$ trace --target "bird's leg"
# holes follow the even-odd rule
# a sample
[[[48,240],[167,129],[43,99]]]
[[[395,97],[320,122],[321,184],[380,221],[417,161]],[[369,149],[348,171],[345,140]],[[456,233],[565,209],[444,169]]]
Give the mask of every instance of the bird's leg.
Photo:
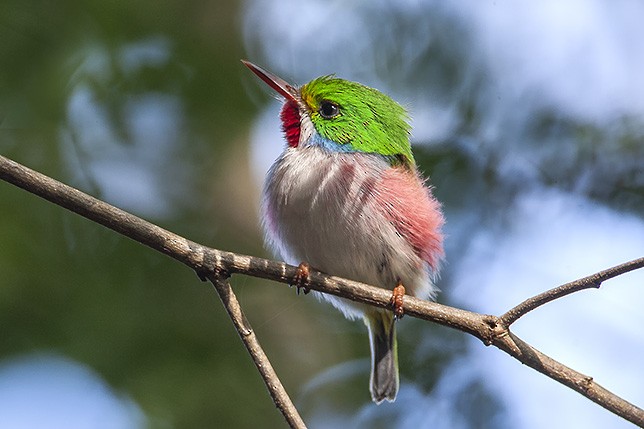
[[[309,282],[310,268],[309,264],[305,262],[301,262],[298,266],[296,274],[294,277],[294,280],[291,286],[296,286],[297,293],[299,296],[301,289],[304,294],[308,294],[310,292],[310,288],[308,286]]]
[[[396,319],[401,319],[404,315],[403,302],[403,298],[405,294],[405,288],[403,285],[401,280],[399,279],[396,287],[394,287],[391,299],[390,298],[390,303],[394,310],[394,315]]]

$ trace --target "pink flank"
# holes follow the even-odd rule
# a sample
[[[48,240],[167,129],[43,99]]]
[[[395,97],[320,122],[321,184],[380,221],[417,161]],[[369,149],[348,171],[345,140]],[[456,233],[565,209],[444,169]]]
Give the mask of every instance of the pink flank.
[[[444,219],[440,209],[440,203],[432,196],[431,192],[416,173],[401,167],[396,167],[386,170],[377,186],[375,194],[377,201],[377,206],[384,208],[385,215],[395,227],[399,234],[409,242],[418,256],[428,264],[432,271],[437,271],[444,254],[442,243],[444,239],[440,229],[444,223]]]

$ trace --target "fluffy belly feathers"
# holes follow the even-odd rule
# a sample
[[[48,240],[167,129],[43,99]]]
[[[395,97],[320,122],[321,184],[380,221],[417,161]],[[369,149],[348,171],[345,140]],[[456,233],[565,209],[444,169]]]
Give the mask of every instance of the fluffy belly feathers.
[[[315,147],[287,149],[270,171],[265,186],[262,205],[267,241],[289,263],[307,262],[314,268],[326,273],[390,289],[401,279],[409,294],[422,298],[434,297],[435,289],[431,281],[431,274],[437,270],[438,261],[442,255],[441,239],[439,231],[442,221],[438,204],[430,209],[436,211],[435,225],[420,225],[414,221],[406,221],[406,213],[398,213],[402,207],[408,206],[418,212],[418,201],[401,202],[399,198],[420,198],[421,204],[426,200],[435,202],[419,180],[417,191],[426,195],[414,195],[413,184],[402,194],[398,191],[395,197],[390,197],[389,173],[392,169],[384,159],[372,155],[356,153],[330,153]],[[350,317],[360,317],[366,307],[327,295],[323,296]],[[419,234],[412,229],[434,227],[433,246],[418,246],[413,240],[425,240],[428,234]],[[426,256],[427,249],[434,250],[430,258]],[[409,213],[413,220],[414,213]]]

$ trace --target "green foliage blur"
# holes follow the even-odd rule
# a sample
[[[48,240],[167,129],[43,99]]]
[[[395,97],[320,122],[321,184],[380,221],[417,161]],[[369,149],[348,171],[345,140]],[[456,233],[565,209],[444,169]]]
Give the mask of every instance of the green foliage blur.
[[[133,134],[128,105],[149,95],[174,99],[182,119],[171,149],[147,164],[145,154],[131,162],[155,177],[161,195],[170,209],[155,211],[154,207],[138,211],[136,203],[125,209],[198,242],[228,250],[266,256],[257,221],[258,188],[248,164],[247,136],[251,118],[266,100],[258,97],[254,79],[238,61],[243,57],[239,2],[199,1],[4,1],[0,3],[0,154],[114,204],[102,181],[118,175],[118,169],[97,178],[95,169],[111,151],[127,154],[112,160],[118,166],[147,137]],[[284,424],[222,308],[213,289],[185,267],[145,247],[5,183],[0,183],[0,361],[45,351],[66,356],[95,369],[117,392],[130,397],[143,409],[151,428],[250,427],[280,427]],[[251,322],[284,383],[297,400],[299,387],[322,370],[357,355],[367,359],[367,341],[361,326],[351,325],[340,317],[326,318],[330,311],[310,297],[296,297],[294,290],[249,279],[232,280]],[[90,105],[99,110],[109,137],[79,132],[91,123],[74,123],[73,101],[78,94],[89,94]],[[127,53],[160,41],[162,54],[128,69]],[[366,370],[356,388],[358,402],[368,400]],[[155,152],[154,142],[147,141],[147,152]]]

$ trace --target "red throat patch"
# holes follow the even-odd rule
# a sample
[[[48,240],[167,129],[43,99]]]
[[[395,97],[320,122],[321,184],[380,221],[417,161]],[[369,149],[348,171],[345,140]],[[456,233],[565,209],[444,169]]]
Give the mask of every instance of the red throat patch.
[[[282,122],[282,129],[285,135],[287,142],[290,147],[298,147],[300,136],[300,119],[299,108],[291,102],[286,102],[282,108],[280,115],[280,118]]]

